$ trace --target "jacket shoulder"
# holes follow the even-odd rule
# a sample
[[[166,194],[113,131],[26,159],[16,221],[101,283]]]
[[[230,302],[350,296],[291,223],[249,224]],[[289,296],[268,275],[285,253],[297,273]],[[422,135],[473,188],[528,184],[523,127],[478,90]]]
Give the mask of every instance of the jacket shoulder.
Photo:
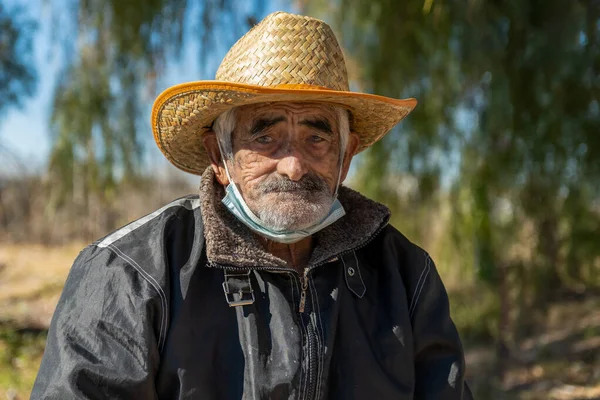
[[[189,195],[175,200],[167,204],[159,209],[140,218],[112,232],[92,244],[102,249],[113,245],[123,249],[131,244],[139,245],[142,237],[150,238],[153,234],[165,229],[172,221],[173,216],[180,221],[193,220],[202,223],[200,208],[200,201],[198,195]]]
[[[155,211],[113,232],[90,245],[88,253],[94,261],[94,267],[99,268],[110,265],[114,266],[118,265],[132,272],[136,273],[156,287],[157,291],[168,291],[169,276],[175,273],[188,264],[196,265],[200,259],[204,245],[204,235],[200,205],[200,201],[197,195],[191,195],[177,199]],[[105,255],[97,258],[101,254]]]

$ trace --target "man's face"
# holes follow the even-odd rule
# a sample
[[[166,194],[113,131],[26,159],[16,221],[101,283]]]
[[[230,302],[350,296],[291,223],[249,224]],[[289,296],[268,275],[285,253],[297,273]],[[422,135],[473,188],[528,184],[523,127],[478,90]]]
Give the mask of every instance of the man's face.
[[[249,207],[265,224],[274,229],[303,229],[323,219],[330,209],[340,174],[341,148],[337,112],[331,107],[316,103],[265,103],[240,107],[236,113],[236,126],[232,136],[233,160],[228,160],[229,172]],[[352,155],[356,148],[357,138],[353,134],[348,143],[341,174],[345,177]]]

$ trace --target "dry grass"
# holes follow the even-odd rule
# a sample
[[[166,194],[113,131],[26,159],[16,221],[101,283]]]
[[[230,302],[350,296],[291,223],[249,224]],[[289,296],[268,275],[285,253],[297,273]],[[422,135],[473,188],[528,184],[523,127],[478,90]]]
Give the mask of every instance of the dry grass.
[[[19,326],[42,328],[48,327],[49,323],[68,273],[75,258],[85,245],[79,243],[75,243],[63,246],[51,247],[42,245],[20,244],[11,244],[1,243],[0,248],[0,322],[10,322]]]

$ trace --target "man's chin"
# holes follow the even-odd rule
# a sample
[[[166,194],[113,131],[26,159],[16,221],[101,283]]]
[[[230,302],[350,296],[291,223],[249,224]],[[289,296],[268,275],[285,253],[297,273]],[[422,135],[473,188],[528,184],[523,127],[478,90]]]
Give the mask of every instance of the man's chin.
[[[275,230],[283,230],[288,231],[305,229],[321,221],[327,214],[331,205],[322,201],[316,203],[307,201],[306,198],[294,196],[289,197],[285,196],[278,196],[277,200],[273,202],[263,203],[262,211],[256,213],[265,224]]]
[[[273,213],[266,216],[264,216],[260,219],[271,229],[282,232],[301,231],[307,229],[317,223],[320,222],[321,218],[314,220],[307,219],[303,220],[298,220],[296,219],[290,220],[287,215],[274,215]]]

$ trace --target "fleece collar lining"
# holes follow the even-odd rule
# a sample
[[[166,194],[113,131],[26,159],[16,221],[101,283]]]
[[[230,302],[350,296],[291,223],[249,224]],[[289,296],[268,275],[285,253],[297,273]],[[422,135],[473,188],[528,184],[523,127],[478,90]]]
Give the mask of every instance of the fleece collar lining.
[[[285,261],[265,251],[255,234],[226,209],[221,200],[225,193],[223,186],[217,182],[212,168],[208,167],[202,176],[199,193],[200,197],[207,257],[210,263],[247,268],[258,267],[289,267]],[[314,246],[309,265],[319,264],[328,260],[345,251],[358,247],[368,241],[389,220],[390,212],[386,206],[371,200],[351,189],[341,186],[338,192],[338,197],[347,214],[331,225],[313,235]]]

